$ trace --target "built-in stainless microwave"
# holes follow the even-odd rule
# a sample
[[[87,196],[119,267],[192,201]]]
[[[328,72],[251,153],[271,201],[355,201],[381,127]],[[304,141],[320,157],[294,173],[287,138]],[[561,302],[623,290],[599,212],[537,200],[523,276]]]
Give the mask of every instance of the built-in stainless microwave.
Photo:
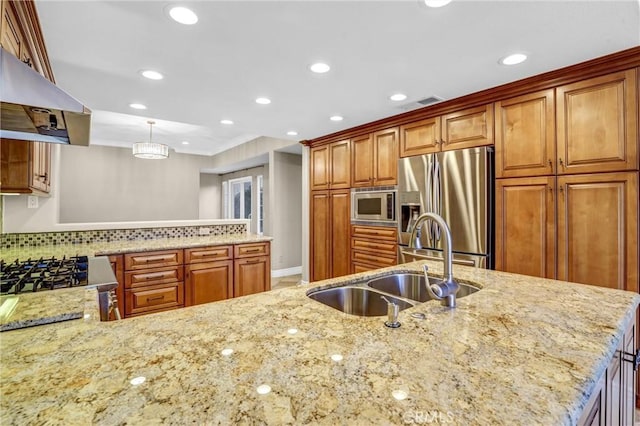
[[[352,189],[351,196],[352,196],[351,215],[352,220],[387,222],[396,222],[395,211],[395,204],[396,190],[382,190],[360,189]]]

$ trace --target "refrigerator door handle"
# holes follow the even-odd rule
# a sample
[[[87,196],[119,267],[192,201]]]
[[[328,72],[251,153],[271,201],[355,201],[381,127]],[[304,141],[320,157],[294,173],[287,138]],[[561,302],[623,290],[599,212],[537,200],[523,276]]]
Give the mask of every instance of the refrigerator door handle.
[[[440,164],[437,157],[438,156],[434,156],[433,181],[433,189],[432,193],[434,198],[433,208],[433,212],[439,215],[442,215],[441,208],[441,179]],[[430,226],[434,241],[434,247],[436,242],[440,241],[441,237],[441,230],[434,221],[430,221]]]

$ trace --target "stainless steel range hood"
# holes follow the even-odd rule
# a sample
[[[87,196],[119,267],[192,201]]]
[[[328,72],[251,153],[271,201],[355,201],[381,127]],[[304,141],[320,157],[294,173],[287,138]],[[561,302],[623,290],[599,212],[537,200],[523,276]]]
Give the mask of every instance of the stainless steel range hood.
[[[0,99],[1,103],[0,120],[0,138],[88,146],[89,142],[91,111],[78,101],[4,49],[0,47]]]

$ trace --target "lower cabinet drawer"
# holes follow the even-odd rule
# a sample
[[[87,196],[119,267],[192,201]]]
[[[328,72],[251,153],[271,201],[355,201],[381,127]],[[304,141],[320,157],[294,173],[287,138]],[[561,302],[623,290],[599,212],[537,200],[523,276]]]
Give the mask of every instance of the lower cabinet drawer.
[[[184,264],[208,262],[233,259],[233,246],[229,245],[227,246],[214,246],[193,248],[185,249],[184,254]]]
[[[125,290],[125,312],[126,316],[149,312],[167,308],[182,306],[184,305],[184,286],[183,282],[176,282],[176,283]]]
[[[367,240],[355,238],[352,239],[351,245],[352,249],[358,249],[364,251],[369,251],[383,256],[392,257],[397,253],[397,246],[394,242],[376,241]]]
[[[397,265],[397,258],[389,256],[382,256],[375,254],[353,250],[352,253],[352,263],[363,263],[367,264],[372,265],[376,268],[380,268]]]
[[[270,253],[270,244],[267,242],[260,242],[258,243],[251,243],[236,245],[234,247],[234,258],[240,258],[269,255]]]
[[[154,285],[165,284],[178,281],[183,281],[183,265],[177,266],[136,271],[131,271],[125,272],[125,288],[129,289],[132,288]]]

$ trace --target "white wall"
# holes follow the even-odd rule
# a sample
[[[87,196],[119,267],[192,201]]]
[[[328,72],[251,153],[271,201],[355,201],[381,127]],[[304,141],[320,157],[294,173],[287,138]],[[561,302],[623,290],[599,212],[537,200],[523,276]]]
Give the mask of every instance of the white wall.
[[[79,147],[75,146],[65,146],[61,151],[58,193],[60,198],[59,223],[94,222],[174,220],[199,218],[200,168],[205,165],[207,157],[182,154],[171,152],[168,159],[160,160],[146,160],[133,157],[130,149],[100,146]]]
[[[277,270],[302,266],[302,216],[301,212],[302,202],[302,159],[300,155],[278,152],[274,152],[270,159],[270,179],[272,179],[270,207],[274,210],[270,217],[270,223],[272,227],[274,239],[272,243],[272,268]]]
[[[200,180],[199,203],[199,219],[218,219],[222,217],[221,190],[221,176],[216,174],[200,173]]]

